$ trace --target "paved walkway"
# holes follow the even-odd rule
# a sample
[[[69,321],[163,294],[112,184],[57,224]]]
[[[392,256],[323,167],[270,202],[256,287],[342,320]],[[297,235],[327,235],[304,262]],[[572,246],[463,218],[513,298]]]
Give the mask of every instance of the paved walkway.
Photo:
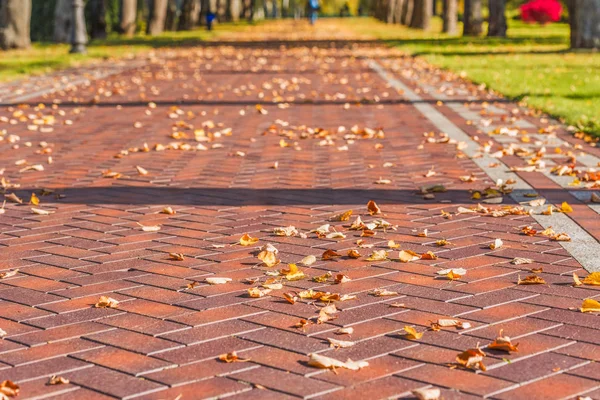
[[[0,377],[20,385],[20,398],[93,399],[115,398],[184,399],[223,397],[234,399],[366,399],[409,397],[414,389],[440,388],[444,399],[571,399],[581,395],[600,399],[600,334],[600,317],[579,311],[584,299],[600,297],[599,285],[573,286],[573,272],[582,278],[599,269],[600,204],[591,202],[600,150],[566,132],[564,127],[448,74],[366,40],[353,45],[349,33],[323,21],[317,35],[301,25],[288,37],[289,25],[258,27],[243,38],[254,42],[182,49],[160,49],[139,68],[136,60],[86,84],[18,100],[30,105],[4,106],[0,111],[2,184],[11,195],[0,218],[0,284]],[[309,354],[368,362],[361,370],[319,369],[309,364]],[[481,346],[487,371],[478,370],[477,350],[466,367],[456,362],[458,353]],[[502,331],[518,344],[518,352],[486,348]],[[279,252],[268,255],[282,263],[267,268],[256,255],[269,243]],[[296,263],[306,277],[296,281],[292,275],[288,263]],[[462,328],[431,325],[441,319],[462,322]],[[94,307],[103,295],[116,301],[115,307]],[[70,384],[47,385],[53,374],[70,380]],[[237,351],[238,362],[222,362],[218,356]],[[297,233],[280,237],[276,228],[294,226]],[[245,247],[238,244],[244,234],[260,240]],[[372,216],[366,204],[373,199],[381,212]],[[407,336],[404,327],[415,327],[418,338]],[[212,278],[230,278],[225,284],[211,284]],[[452,268],[455,280],[438,272]],[[342,257],[322,258],[331,249]],[[517,284],[519,280],[537,280],[540,284]],[[40,204],[29,205],[32,192]]]

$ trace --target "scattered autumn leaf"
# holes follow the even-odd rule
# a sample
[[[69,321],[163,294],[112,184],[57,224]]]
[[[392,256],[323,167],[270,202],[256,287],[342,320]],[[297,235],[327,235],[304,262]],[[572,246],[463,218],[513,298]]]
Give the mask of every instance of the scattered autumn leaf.
[[[409,250],[402,250],[400,251],[399,252],[399,261],[406,263],[418,260],[422,257],[421,256],[413,251]]]
[[[361,254],[355,249],[350,249],[347,254],[348,257],[350,258],[357,259],[361,257]]]
[[[148,171],[142,167],[141,166],[137,166],[135,167],[139,175],[143,176],[148,175]]]
[[[441,393],[440,389],[436,388],[422,388],[420,389],[412,390],[411,393],[419,400],[438,400],[440,399]]]
[[[350,335],[354,332],[354,328],[352,327],[342,327],[335,331],[335,334],[341,335],[345,334]]]
[[[503,245],[503,241],[500,239],[495,239],[495,241],[489,245],[490,249],[495,250],[495,249],[499,249]]]
[[[181,261],[185,260],[185,258],[183,254],[181,253],[169,253],[170,260]]]
[[[18,396],[20,389],[19,385],[18,385],[13,382],[9,380],[5,380],[0,383],[0,395],[1,395],[0,399],[9,397],[14,397]]]
[[[355,362],[349,359],[345,363],[338,360],[318,354],[311,353],[313,354],[309,354],[309,358],[308,365],[319,368],[324,369],[330,369],[334,370],[337,368],[343,368],[351,370],[356,371],[368,366],[370,364],[365,361]]]
[[[166,207],[160,212],[163,214],[173,215],[176,214],[176,211],[171,208],[173,207]]]
[[[340,254],[333,250],[329,249],[322,254],[322,260],[329,260],[333,259],[337,257],[341,257],[341,254]]]
[[[232,279],[231,278],[221,277],[208,277],[203,280],[207,283],[212,285],[225,284],[232,281]]]
[[[69,379],[63,378],[65,377],[53,375],[49,380],[47,383],[49,385],[55,385],[66,384],[70,383]]]
[[[259,298],[263,297],[271,292],[271,290],[269,289],[263,289],[256,287],[252,288],[249,288],[248,291],[248,295],[253,298]]]
[[[456,359],[457,363],[468,369],[479,369],[486,372],[486,368],[483,362],[483,358],[487,355],[478,347],[473,349],[469,349],[457,355]]]
[[[486,348],[491,349],[505,351],[509,353],[512,352],[518,352],[518,343],[513,345],[509,336],[503,336],[503,330],[500,330],[498,337],[490,344]]]
[[[415,328],[410,326],[406,326],[402,329],[407,333],[403,336],[410,340],[417,340],[421,339],[424,333],[425,332],[417,332]]]
[[[381,214],[381,210],[376,203],[372,200],[370,200],[367,204],[367,208],[370,215],[376,215]]]
[[[107,296],[101,296],[98,301],[95,305],[95,308],[117,308],[119,303],[117,300]]]
[[[243,359],[239,357],[235,351],[228,353],[219,355],[218,358],[219,360],[227,363],[240,362],[246,362],[251,360],[249,359]]]
[[[560,211],[564,213],[568,213],[573,212],[573,209],[566,201],[562,203],[559,209]]]
[[[240,245],[245,246],[250,246],[256,244],[259,240],[259,238],[255,238],[246,233],[240,238],[239,243]]]
[[[600,272],[593,272],[587,276],[583,279],[582,283],[586,285],[599,286],[600,286]]]
[[[287,292],[283,294],[284,298],[291,304],[295,304],[298,299],[298,294],[295,292]]]
[[[351,277],[350,279],[347,275],[341,274],[337,274],[335,277],[335,282],[338,284],[349,282],[351,281]]]
[[[517,258],[512,259],[511,264],[517,265],[528,264],[534,263],[532,259],[524,258],[517,257]]]
[[[19,269],[13,269],[15,270],[5,272],[1,272],[0,275],[0,279],[3,279],[8,278],[14,276],[19,272]]]
[[[370,261],[383,261],[387,260],[388,256],[386,250],[376,250],[372,252],[372,254],[365,260]]]
[[[597,300],[591,299],[585,299],[582,304],[580,310],[582,313],[593,312],[600,312],[600,304]]]
[[[536,275],[530,275],[523,279],[519,276],[518,277],[517,285],[529,285],[542,284],[546,284],[545,280],[541,277]]]
[[[386,289],[378,288],[379,289],[375,289],[368,294],[370,294],[377,297],[392,296],[396,295],[399,293],[392,291],[390,291]]]
[[[354,210],[349,210],[347,211],[342,213],[334,216],[329,219],[332,221],[348,221],[352,215],[353,211]]]
[[[299,262],[299,263],[307,267],[313,264],[317,261],[316,257],[313,255],[309,255],[305,257]]]
[[[327,338],[328,342],[330,343],[330,347],[337,349],[342,348],[346,348],[351,347],[355,345],[355,343],[350,341],[344,341],[331,338]]]

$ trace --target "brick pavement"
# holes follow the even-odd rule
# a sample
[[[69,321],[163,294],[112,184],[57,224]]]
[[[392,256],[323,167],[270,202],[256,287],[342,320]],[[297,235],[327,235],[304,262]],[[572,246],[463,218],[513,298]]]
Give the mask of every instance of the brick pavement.
[[[566,399],[587,395],[599,399],[600,320],[596,314],[579,312],[583,299],[600,297],[597,285],[572,286],[574,272],[582,279],[595,267],[585,255],[568,247],[600,238],[598,208],[589,202],[591,179],[598,149],[568,134],[563,127],[458,78],[366,40],[351,46],[352,34],[324,21],[316,34],[301,25],[294,35],[284,23],[254,29],[244,38],[252,42],[199,48],[158,50],[144,65],[31,100],[29,105],[3,107],[0,114],[2,175],[6,194],[15,193],[24,204],[8,202],[0,219],[0,273],[19,271],[0,280],[0,327],[6,334],[0,342],[0,381],[7,379],[20,385],[20,398],[214,398],[250,399],[325,398],[345,399],[410,397],[413,390],[439,387],[443,398]],[[497,171],[531,164],[536,170],[516,170],[513,193],[502,198],[513,214],[466,210],[494,199],[473,199],[473,193],[496,185]],[[535,191],[553,205],[567,200],[574,212],[543,216],[516,212],[518,197]],[[301,299],[290,305],[283,293],[310,290],[357,297],[346,301],[332,301],[340,312],[316,322],[325,301]],[[370,363],[360,370],[325,370],[309,366],[309,353]],[[458,353],[480,345],[488,371],[465,369],[455,363]],[[569,244],[539,234],[523,235],[523,226],[541,231],[550,225],[578,228]],[[517,353],[486,348],[501,330],[519,344]],[[316,262],[299,266],[306,278],[292,281],[278,271],[313,254]],[[260,247],[270,243],[278,250],[279,265],[267,268],[257,257]],[[284,286],[256,299],[247,290],[261,287],[270,277]],[[381,218],[393,227],[350,230],[357,215],[367,224]],[[553,164],[577,169],[580,183],[549,172]],[[471,325],[430,330],[431,322],[451,318]],[[547,283],[538,285],[517,285],[533,270]],[[437,125],[439,118],[418,104],[428,104],[444,116],[449,137]],[[115,308],[94,308],[102,295],[119,301]],[[300,232],[293,236],[277,236],[273,229],[292,225]],[[245,233],[260,240],[247,248],[236,244]],[[402,329],[409,325],[425,335],[410,341]],[[235,351],[244,362],[222,362],[217,357]],[[438,274],[441,269],[466,270],[454,280]],[[353,342],[352,347],[332,349],[328,338]],[[418,253],[411,262],[399,262],[399,249]],[[53,374],[70,380],[69,384],[47,385]],[[382,214],[370,215],[366,204],[374,199]],[[387,259],[366,260],[372,252],[389,251]],[[464,142],[454,140],[450,133],[455,128],[467,136]],[[230,283],[210,285],[206,278],[231,278]],[[309,232],[330,223],[329,236]],[[324,251],[334,250],[343,256],[323,261]],[[353,209],[348,222],[331,218]],[[421,188],[436,186],[446,191],[423,194]],[[531,264],[514,265],[515,257],[530,259]],[[31,193],[36,193],[40,205],[29,205]],[[357,259],[346,256],[353,248],[362,255]],[[498,238],[504,242],[497,250],[489,247]],[[397,79],[406,89],[399,91],[390,79]],[[351,280],[335,284],[338,273]],[[339,328],[353,328],[351,334],[338,334]],[[282,39],[298,42],[283,49]],[[500,167],[486,161],[491,153]],[[496,211],[501,204],[482,204]],[[431,251],[438,259],[419,256]],[[386,72],[374,70],[373,60]],[[177,213],[161,213],[168,206]]]

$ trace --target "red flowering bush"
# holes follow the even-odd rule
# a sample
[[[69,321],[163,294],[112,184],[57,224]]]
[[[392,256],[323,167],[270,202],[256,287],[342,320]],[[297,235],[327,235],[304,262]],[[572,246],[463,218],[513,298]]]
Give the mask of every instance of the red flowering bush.
[[[557,0],[532,0],[520,7],[522,20],[528,22],[536,22],[542,24],[559,21],[562,13],[562,4]]]

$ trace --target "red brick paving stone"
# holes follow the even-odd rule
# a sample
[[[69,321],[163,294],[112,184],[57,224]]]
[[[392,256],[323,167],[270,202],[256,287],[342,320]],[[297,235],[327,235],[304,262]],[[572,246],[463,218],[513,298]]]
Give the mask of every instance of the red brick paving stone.
[[[228,377],[231,379],[261,385],[267,388],[289,394],[303,397],[314,396],[337,390],[339,386],[319,380],[313,379],[298,375],[289,373],[274,369],[265,367],[261,367],[251,370],[233,374]]]
[[[165,386],[160,384],[143,379],[144,378],[135,377],[113,370],[96,366],[83,370],[69,373],[68,376],[72,384],[80,385],[85,388],[111,396],[125,399],[130,398],[135,395],[146,395],[165,388]]]
[[[554,353],[544,353],[537,356],[502,364],[497,368],[489,369],[484,375],[493,377],[518,383],[523,383],[542,378],[558,373],[582,366],[587,363],[587,361]]]
[[[600,363],[591,362],[582,366],[571,369],[565,373],[591,379],[593,379],[600,382]]]
[[[161,337],[171,341],[187,345],[191,345],[218,339],[235,335],[242,337],[246,337],[246,335],[254,333],[259,335],[266,327],[241,320],[231,320],[229,321],[219,322],[163,335]]]
[[[294,333],[272,328],[267,328],[262,330],[246,334],[239,336],[243,339],[265,345],[267,345],[292,351],[302,354],[307,354],[326,349],[330,346],[319,339],[304,336],[301,332]]]
[[[377,398],[393,398],[404,397],[404,395],[409,395],[411,391],[428,385],[400,377],[391,376],[343,389],[321,396],[315,398],[319,400],[342,400],[365,399],[372,398],[376,392]]]
[[[40,330],[10,338],[10,340],[30,346],[35,346],[47,343],[76,338],[88,334],[108,331],[115,328],[105,326],[95,322],[83,322],[77,324],[69,325],[62,327],[45,330]]]
[[[486,376],[469,371],[438,366],[429,364],[403,372],[401,376],[405,378],[413,379],[421,382],[433,384],[437,387],[444,387],[459,390],[459,391],[475,395],[482,396],[515,386],[514,383]]]
[[[232,319],[244,318],[265,313],[266,311],[258,309],[242,304],[219,308],[195,312],[191,312],[187,314],[170,318],[170,320],[192,326],[199,326],[216,322],[229,320]]]
[[[180,344],[170,341],[122,329],[117,329],[112,331],[91,335],[84,336],[85,338],[91,341],[146,355],[150,355],[153,353],[175,348],[182,347]]]
[[[537,314],[542,314],[547,308],[522,303],[514,302],[495,307],[467,313],[461,314],[461,317],[466,319],[488,323],[499,323],[503,321],[530,316]]]
[[[144,399],[150,400],[154,399],[158,400],[176,398],[179,396],[184,399],[207,399],[220,397],[238,393],[243,393],[252,389],[250,385],[245,384],[221,377],[217,377],[198,382],[186,384],[169,389],[146,395],[140,397]]]
[[[64,400],[77,400],[81,399],[92,400],[105,400],[114,399],[114,397],[112,396],[105,395],[101,393],[83,388],[79,387],[78,386],[77,390],[66,392],[68,393],[62,393],[56,396],[47,397],[51,399]]]
[[[0,301],[0,317],[3,318],[14,321],[19,322],[34,318],[40,317],[52,314],[50,312],[7,301]]]
[[[600,361],[600,346],[594,344],[584,343],[579,342],[569,346],[559,349],[555,350],[556,353],[558,353],[589,360],[597,362]]]
[[[267,367],[280,369],[285,371],[303,375],[315,372],[315,369],[306,364],[307,359],[307,355],[300,354],[295,352],[285,350],[269,346],[264,346],[253,350],[245,351],[239,354],[242,357],[251,359],[251,363],[262,365]]]
[[[531,317],[542,319],[544,320],[557,322],[585,327],[596,329],[600,329],[600,319],[596,316],[588,313],[588,314],[581,313],[579,310],[575,311],[567,310],[552,309],[536,314]]]
[[[217,376],[225,376],[234,372],[247,369],[258,368],[258,366],[252,363],[246,362],[227,363],[216,359],[212,359],[175,368],[168,368],[164,370],[143,375],[146,379],[170,386],[178,386],[183,384],[187,384]],[[244,358],[248,357],[249,352],[240,352],[239,356]]]
[[[419,344],[419,345],[404,349],[394,353],[392,355],[421,362],[446,366],[451,363],[455,362],[456,357],[458,353],[456,350],[447,349],[423,344]]]
[[[102,345],[81,339],[76,338],[57,342],[53,342],[43,345],[21,350],[11,352],[0,355],[0,361],[15,366],[63,356],[97,348],[102,347]]]
[[[382,378],[394,374],[401,375],[403,371],[411,369],[422,364],[412,360],[404,359],[389,355],[371,359],[368,366],[358,371],[353,371],[342,369],[335,371],[338,373],[332,373],[328,370],[322,371],[318,373],[310,374],[311,378],[318,379],[345,387],[360,384],[369,381]]]
[[[586,392],[600,387],[600,382],[592,380],[565,374],[559,374],[543,380],[534,382],[520,387],[516,389],[508,391],[495,395],[494,398],[516,400],[524,399],[531,400],[548,400],[570,398]]]
[[[217,358],[219,355],[235,351],[239,352],[256,348],[262,347],[262,345],[249,341],[244,340],[234,337],[229,337],[172,350],[168,350],[163,352],[154,354],[153,357],[177,364],[181,365]]]
[[[510,337],[518,337],[539,332],[544,333],[552,329],[560,326],[560,323],[542,320],[529,317],[525,317],[492,325],[484,326],[462,331],[461,334],[481,338],[492,340],[496,338],[499,329],[505,329],[506,334],[510,333]]]
[[[70,325],[83,322],[99,320],[110,316],[123,313],[124,311],[112,308],[91,308],[62,314],[58,314],[31,320],[28,323],[37,327],[46,329],[51,328],[56,328],[61,326]]]
[[[562,350],[578,344],[574,342],[564,339],[556,338],[539,334],[534,334],[516,339],[514,339],[514,343],[519,343],[519,352],[516,352],[508,354],[494,350],[488,350],[487,354],[489,357],[486,364],[490,366],[502,365],[505,361],[503,360],[517,360],[526,357],[552,351],[562,354]],[[482,346],[486,344],[488,343],[482,343]],[[504,333],[508,335],[508,331]]]
[[[24,382],[38,378],[47,377],[54,375],[70,374],[74,371],[85,369],[88,369],[92,365],[81,361],[67,357],[58,357],[60,358],[55,358],[19,366],[4,370],[2,372],[3,379],[8,379],[17,382]]]
[[[6,333],[6,338],[35,331],[37,330],[36,328],[28,325],[22,324],[12,321],[6,319],[0,318],[0,325]]]
[[[156,318],[167,318],[179,316],[194,311],[187,308],[161,303],[140,299],[135,299],[119,305],[119,310],[129,313],[134,313]]]
[[[33,290],[21,288],[12,288],[8,289],[0,290],[0,299],[2,299],[29,306],[36,306],[52,302],[64,300],[64,297],[40,292]]]
[[[48,377],[43,377],[45,378],[30,381],[19,384],[20,388],[19,398],[44,398],[57,396],[62,398],[66,394],[78,391],[79,387],[75,385],[71,384],[51,385],[47,385],[48,381]]]
[[[600,345],[600,337],[595,329],[578,326],[570,325],[561,325],[545,331],[543,333],[546,335],[558,337],[566,339],[573,340],[580,342],[585,342]]]
[[[126,314],[122,314],[100,320],[99,323],[107,325],[107,329],[113,327],[121,328],[148,335],[156,336],[189,328],[185,325],[137,314],[128,313]]]
[[[147,356],[108,346],[71,355],[73,357],[91,363],[133,375],[139,375],[143,373],[147,373],[166,368],[173,364]]]
[[[228,397],[229,400],[291,400],[298,399],[298,397],[284,394],[280,392],[273,391],[261,388],[254,388],[253,390],[244,392]]]
[[[382,336],[362,342],[360,346],[355,346],[348,348],[344,348],[333,351],[323,352],[324,355],[333,357],[345,360],[345,359],[349,358],[355,361],[376,357],[395,352],[400,350],[418,345],[415,341],[404,340],[400,335],[394,334],[392,335]]]

